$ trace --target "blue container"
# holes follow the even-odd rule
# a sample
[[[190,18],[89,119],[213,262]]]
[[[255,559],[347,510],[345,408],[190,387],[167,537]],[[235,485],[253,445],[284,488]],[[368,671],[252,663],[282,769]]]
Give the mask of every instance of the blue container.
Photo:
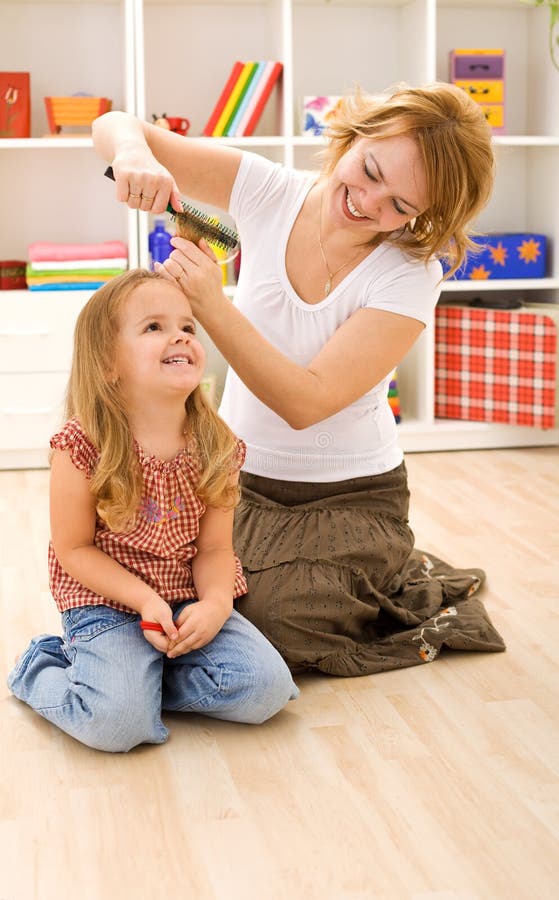
[[[154,262],[164,262],[170,255],[173,248],[170,243],[172,235],[165,230],[165,225],[164,220],[156,220],[154,230],[149,234],[148,241],[149,251],[151,255],[152,263],[152,267]]]
[[[501,279],[524,279],[545,277],[547,258],[547,239],[544,235],[532,233],[493,233],[475,236],[474,240],[481,248],[479,253],[469,253],[465,262],[451,278],[458,280],[468,280],[477,281]],[[448,270],[449,266],[443,263],[443,269]]]

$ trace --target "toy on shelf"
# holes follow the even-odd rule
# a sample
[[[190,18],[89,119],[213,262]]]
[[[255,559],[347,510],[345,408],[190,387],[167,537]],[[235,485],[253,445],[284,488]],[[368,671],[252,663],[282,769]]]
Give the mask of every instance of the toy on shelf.
[[[493,132],[498,133],[505,131],[505,109],[504,76],[505,50],[501,49],[458,48],[450,51],[450,81],[465,90],[482,108],[486,119]]]
[[[112,107],[112,100],[104,97],[97,97],[81,94],[70,96],[50,96],[44,98],[49,128],[51,135],[58,135],[63,127],[90,126],[94,119],[106,112],[110,111]],[[84,132],[72,132],[80,134]]]
[[[161,117],[156,114],[152,114],[152,119],[155,125],[182,135],[186,135],[190,127],[190,121],[184,117],[168,117],[166,113],[163,113]]]

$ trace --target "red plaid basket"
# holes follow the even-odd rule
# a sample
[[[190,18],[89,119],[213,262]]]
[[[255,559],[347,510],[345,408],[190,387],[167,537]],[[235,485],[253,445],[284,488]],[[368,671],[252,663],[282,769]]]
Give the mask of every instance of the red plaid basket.
[[[506,311],[444,305],[436,308],[435,327],[435,417],[551,428],[555,425],[556,397],[557,328],[552,316],[558,314],[553,308],[550,314],[523,309]]]

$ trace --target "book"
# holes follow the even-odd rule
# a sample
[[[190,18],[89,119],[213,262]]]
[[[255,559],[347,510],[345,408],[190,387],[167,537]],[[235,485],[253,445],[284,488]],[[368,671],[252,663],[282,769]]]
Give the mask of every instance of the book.
[[[236,61],[233,66],[224,87],[203,131],[203,135],[208,136],[212,136],[214,128],[217,123],[220,116],[233,88],[236,83],[244,65],[241,61]]]
[[[30,138],[30,72],[0,72],[0,138]]]
[[[253,81],[258,70],[258,62],[251,62],[247,64],[250,68],[247,76],[243,83],[239,94],[233,109],[228,119],[223,128],[223,136],[228,136],[232,134],[231,129],[233,121]],[[241,82],[244,72],[243,72],[239,80]]]
[[[244,94],[235,112],[233,119],[226,132],[227,136],[235,136],[240,134],[239,129],[239,124],[246,110],[248,105],[252,98],[266,66],[266,61],[261,61],[256,64],[257,67],[250,81],[247,85],[247,89]]]
[[[257,88],[238,126],[238,135],[247,136],[252,135],[257,124],[261,116],[266,103],[274,86],[277,82],[283,69],[283,63],[270,61],[266,65],[264,72],[257,86]]]
[[[254,63],[250,62],[245,62],[236,82],[233,87],[223,109],[213,130],[212,135],[218,137],[223,136],[225,127],[236,108],[245,85],[253,69]]]
[[[233,126],[235,120],[239,118],[239,111],[246,106],[245,101],[247,96],[251,96],[254,89],[257,83],[260,72],[261,63],[257,62],[250,63],[252,68],[246,81],[241,91],[236,104],[224,128],[223,136],[231,136],[235,134]]]

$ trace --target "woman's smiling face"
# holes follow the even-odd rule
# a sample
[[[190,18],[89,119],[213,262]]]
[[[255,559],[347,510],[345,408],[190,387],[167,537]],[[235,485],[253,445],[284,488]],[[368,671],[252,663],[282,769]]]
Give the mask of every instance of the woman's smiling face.
[[[335,166],[326,188],[324,208],[324,225],[360,229],[365,241],[380,232],[391,232],[399,230],[409,221],[426,210],[428,205],[425,173],[419,147],[413,139],[405,134],[383,138],[357,138]]]

